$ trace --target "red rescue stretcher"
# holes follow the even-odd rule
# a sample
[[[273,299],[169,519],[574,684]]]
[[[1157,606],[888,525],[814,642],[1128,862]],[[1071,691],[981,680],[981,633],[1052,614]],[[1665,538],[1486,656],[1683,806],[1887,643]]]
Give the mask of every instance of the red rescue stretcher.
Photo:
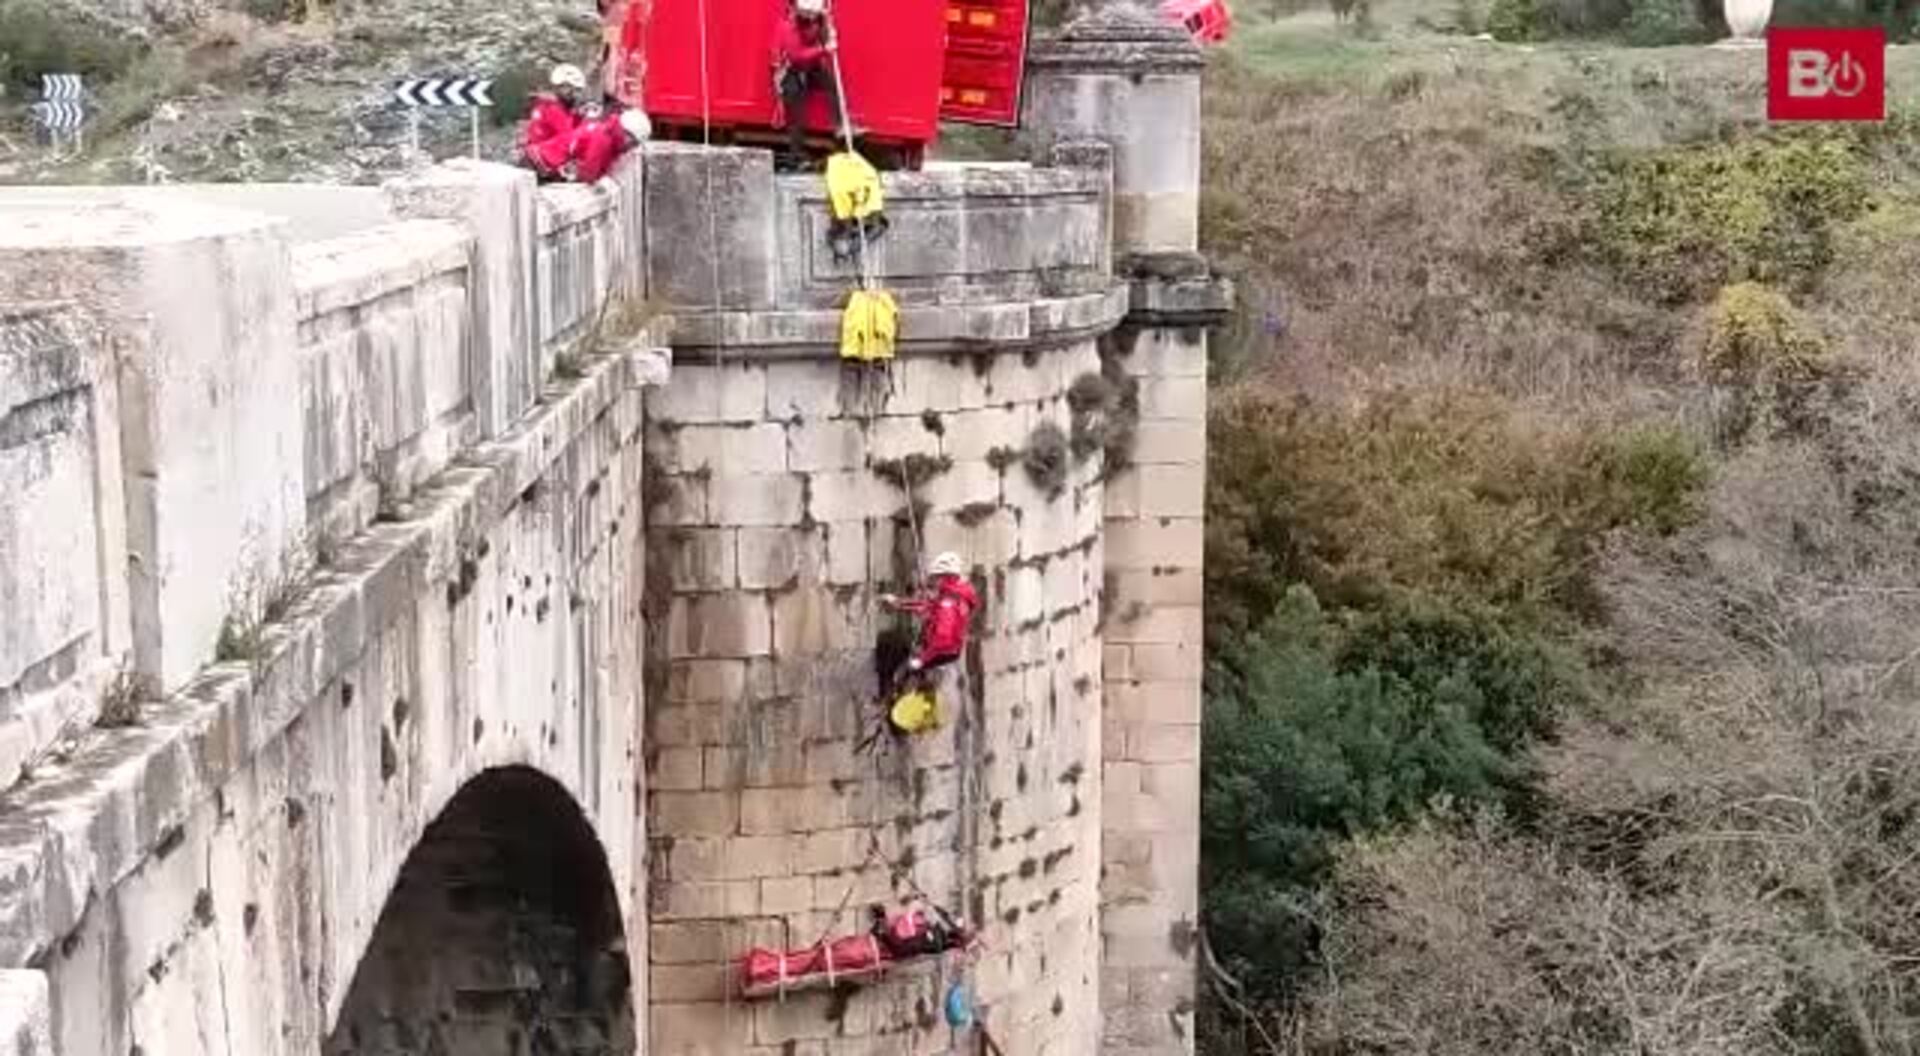
[[[792,991],[871,981],[895,967],[971,947],[976,940],[973,934],[936,908],[937,920],[916,909],[890,918],[877,905],[870,910],[875,922],[866,934],[848,936],[785,952],[753,947],[739,961],[740,992],[747,999],[779,995]]]

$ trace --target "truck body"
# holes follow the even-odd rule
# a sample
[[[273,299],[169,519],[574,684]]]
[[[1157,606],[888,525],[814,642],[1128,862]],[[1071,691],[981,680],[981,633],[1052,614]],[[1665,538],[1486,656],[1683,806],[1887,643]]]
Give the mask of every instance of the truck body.
[[[838,40],[843,92],[863,152],[883,167],[917,168],[944,121],[1014,127],[1019,123],[1029,31],[1027,0],[830,0],[829,12]],[[773,34],[789,0],[613,0],[607,5],[608,89],[622,104],[643,108],[660,138],[779,144],[783,126],[774,78]],[[800,116],[814,146],[830,151],[839,120],[816,95]]]

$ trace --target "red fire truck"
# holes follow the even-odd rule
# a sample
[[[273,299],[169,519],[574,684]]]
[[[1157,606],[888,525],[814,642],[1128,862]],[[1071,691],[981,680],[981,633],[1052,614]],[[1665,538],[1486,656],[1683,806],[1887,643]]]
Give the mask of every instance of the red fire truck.
[[[861,152],[881,168],[918,168],[943,121],[1005,127],[1018,125],[1029,36],[1028,0],[829,0],[829,12],[838,40],[842,81],[850,120],[861,135]],[[783,138],[775,122],[778,102],[773,82],[772,33],[789,0],[605,0],[608,92],[623,104],[643,109],[651,120],[656,138],[777,146]],[[828,150],[839,121],[816,96],[801,115],[813,143]]]

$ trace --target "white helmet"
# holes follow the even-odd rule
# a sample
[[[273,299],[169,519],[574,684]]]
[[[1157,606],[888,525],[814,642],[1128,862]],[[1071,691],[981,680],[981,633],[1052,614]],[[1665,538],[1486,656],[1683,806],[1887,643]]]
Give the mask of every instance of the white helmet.
[[[961,557],[956,553],[949,551],[941,553],[934,558],[929,568],[930,574],[934,576],[954,575],[958,576],[964,574],[964,567]]]
[[[561,64],[554,67],[550,75],[550,83],[554,88],[565,87],[571,87],[581,90],[585,90],[587,84],[585,74],[579,67],[572,64]]]
[[[823,14],[825,9],[825,0],[795,0],[795,8],[801,15],[815,16]]]
[[[626,109],[620,114],[619,121],[622,128],[636,141],[644,142],[650,138],[651,130],[650,120],[645,113],[637,109]]]

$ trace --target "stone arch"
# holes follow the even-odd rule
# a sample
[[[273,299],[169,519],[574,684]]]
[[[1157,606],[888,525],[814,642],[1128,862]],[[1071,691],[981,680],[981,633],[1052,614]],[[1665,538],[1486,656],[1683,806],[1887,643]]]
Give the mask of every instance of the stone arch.
[[[328,1056],[507,1056],[630,1056],[638,1050],[624,933],[609,863],[589,821],[563,786],[535,769],[513,766],[486,770],[465,784],[423,834],[400,870],[323,1051]]]

